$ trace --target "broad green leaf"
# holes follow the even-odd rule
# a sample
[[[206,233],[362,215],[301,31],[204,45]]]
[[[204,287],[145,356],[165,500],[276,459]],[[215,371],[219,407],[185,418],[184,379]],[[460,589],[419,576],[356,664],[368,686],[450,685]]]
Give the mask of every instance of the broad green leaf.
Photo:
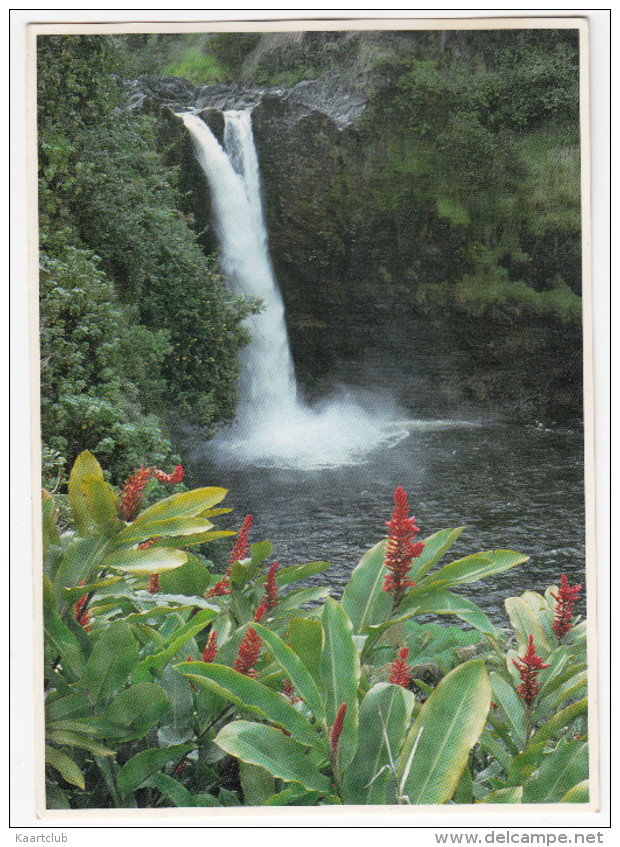
[[[82,478],[80,486],[86,506],[96,525],[101,532],[108,537],[115,536],[121,529],[123,524],[118,516],[118,507],[116,494],[110,485],[98,474],[88,473]]]
[[[44,631],[46,643],[57,653],[63,667],[73,679],[78,679],[83,675],[85,664],[85,659],[79,643],[75,635],[64,623],[54,608],[56,602],[52,601],[45,604],[44,613]],[[44,583],[47,587],[47,596],[55,597],[51,583],[48,578],[44,576]]]
[[[163,673],[160,683],[172,706],[158,730],[158,739],[161,746],[183,743],[194,736],[194,701],[189,681],[174,670],[171,666],[167,666]]]
[[[155,788],[159,791],[178,808],[192,807],[196,806],[193,795],[178,781],[171,776],[158,772],[151,775],[145,783],[145,785]]]
[[[275,791],[275,785],[273,776],[266,770],[260,766],[239,760],[239,773],[244,802],[244,806],[264,806],[273,795]]]
[[[235,535],[233,531],[219,530],[211,531],[179,537],[168,543],[179,549],[186,549],[190,547],[199,545],[223,538],[227,538]],[[167,541],[162,540],[161,544],[165,546]]]
[[[45,750],[45,762],[58,771],[65,781],[76,786],[82,790],[85,788],[85,784],[83,774],[77,765],[69,756],[57,749],[47,744]]]
[[[242,805],[241,801],[236,793],[227,789],[220,787],[219,794],[219,799],[221,806],[226,807],[238,807]]]
[[[323,649],[323,631],[320,621],[301,618],[293,618],[289,625],[289,642],[292,650],[300,659],[313,678],[317,685],[321,685],[321,657]]]
[[[147,681],[152,681],[152,670],[161,672],[187,642],[207,626],[217,616],[217,611],[209,609],[199,611],[188,623],[175,630],[167,639],[163,649],[152,655],[146,657],[137,665],[132,678],[132,682]]]
[[[289,679],[299,695],[310,709],[319,723],[324,724],[325,718],[325,712],[321,696],[313,678],[301,660],[290,647],[286,645],[278,635],[260,624],[255,624],[254,628],[276,661]]]
[[[77,531],[80,535],[87,535],[94,526],[94,520],[88,508],[82,489],[82,482],[86,476],[94,476],[104,481],[103,471],[94,456],[88,451],[83,451],[76,459],[71,471],[68,483],[68,492],[73,518]]]
[[[519,747],[522,747],[525,742],[525,712],[523,703],[511,685],[502,678],[499,674],[492,672],[490,678],[494,698],[497,702],[500,710],[511,731],[512,736],[517,742]]]
[[[123,621],[112,622],[108,629],[103,632],[97,640],[86,665],[84,676],[84,682],[92,702],[100,702],[112,695],[126,684],[139,659],[139,652],[137,643],[131,631],[129,624]]]
[[[359,714],[358,747],[354,758],[347,770],[344,778],[345,800],[347,804],[386,804],[386,785],[391,777],[388,771],[381,772],[389,763],[389,755],[385,740],[383,729],[384,724],[391,753],[395,762],[403,743],[414,705],[414,695],[400,686],[386,683],[378,683],[370,689],[362,701]]]
[[[105,747],[94,740],[90,736],[65,730],[55,730],[53,726],[47,730],[47,738],[50,743],[75,747],[86,750],[96,755],[107,756],[115,755],[116,751]]]
[[[46,720],[52,721],[84,716],[91,714],[91,707],[87,697],[83,692],[75,692],[66,696],[57,699],[50,702],[48,697],[46,700],[45,705]]]
[[[171,707],[170,701],[161,687],[149,682],[138,682],[119,692],[108,707],[105,718],[110,722],[121,726],[135,739],[141,738],[167,714]]]
[[[475,660],[460,665],[443,678],[423,706],[408,735],[402,751],[398,768],[399,779],[402,779],[410,763],[410,769],[403,790],[413,804],[445,803],[451,798],[467,762],[469,752],[478,739],[485,725],[491,701],[491,687],[483,661]],[[412,762],[408,762],[417,742]]]
[[[512,755],[497,739],[492,733],[489,728],[485,728],[481,734],[479,740],[479,745],[490,753],[492,757],[502,766],[505,771],[509,770],[512,760]]]
[[[455,529],[447,529],[441,530],[427,538],[423,539],[424,548],[419,558],[414,560],[410,577],[419,582],[436,562],[455,544],[465,527],[460,527]]]
[[[322,804],[326,803],[327,799],[324,795],[320,795],[319,792],[308,790],[298,783],[292,783],[290,786],[274,794],[266,801],[264,805],[271,806],[294,806],[315,805],[319,797],[323,796]]]
[[[216,736],[215,743],[227,753],[248,763],[262,767],[277,778],[300,784],[309,789],[322,792],[329,791],[331,783],[328,777],[320,773],[307,754],[307,749],[275,728],[262,724],[239,720],[227,724]]]
[[[509,550],[491,550],[469,556],[453,562],[426,576],[418,585],[428,587],[448,587],[456,585],[475,582],[481,579],[510,569],[528,560],[528,556]]]
[[[367,626],[380,623],[390,617],[392,606],[392,597],[381,589],[387,572],[384,564],[387,541],[384,539],[373,547],[363,555],[359,563],[353,571],[342,597],[342,606],[352,623],[354,632],[358,634]]]
[[[189,517],[196,517],[212,506],[220,502],[228,493],[226,489],[214,487],[206,487],[174,495],[158,502],[146,509],[137,517],[133,523],[144,527],[149,524],[172,518]]]
[[[521,753],[514,757],[508,769],[507,783],[511,786],[522,786],[525,782],[534,772],[538,768],[543,757],[545,746],[544,742],[534,745],[529,744],[527,748]]]
[[[560,801],[567,791],[578,783],[588,778],[588,745],[578,741],[572,741],[561,745],[554,751],[545,757],[537,773],[527,781],[524,787],[523,802],[532,803],[552,803]]]
[[[343,728],[338,747],[338,759],[341,769],[345,770],[354,757],[357,747],[358,707],[357,692],[361,674],[359,656],[353,640],[353,627],[342,605],[330,598],[326,601],[322,614],[322,623],[324,635],[324,643],[321,658],[321,674],[325,695],[325,709],[327,726],[331,727],[342,704],[346,702],[347,708]]]
[[[59,595],[62,589],[77,587],[82,580],[86,581],[90,578],[93,567],[98,562],[105,546],[99,538],[87,538],[73,537],[69,543],[56,572],[54,584]],[[70,601],[65,601],[64,608],[68,607]]]
[[[117,784],[119,792],[124,796],[137,788],[146,780],[168,763],[180,761],[186,753],[195,748],[194,742],[163,748],[154,748],[142,751],[133,756],[122,768],[118,776]]]
[[[280,586],[288,585],[294,582],[306,579],[312,576],[323,572],[329,568],[329,563],[318,561],[311,563],[295,566],[279,569],[276,573],[276,583]]]
[[[523,794],[523,786],[512,786],[506,788],[498,789],[487,794],[481,801],[483,803],[508,804],[521,803]]]
[[[207,663],[199,661],[182,663],[174,667],[194,684],[210,690],[243,708],[254,712],[287,730],[295,740],[308,746],[315,746],[322,750],[325,746],[320,736],[303,715],[296,711],[284,696],[268,688],[257,680],[241,674],[229,667],[215,663]]]
[[[550,651],[550,647],[547,637],[541,624],[537,613],[522,599],[518,597],[510,597],[505,600],[505,607],[518,641],[520,650],[527,648],[530,634],[532,635],[538,655],[546,657]]]
[[[400,613],[412,608],[416,610],[416,614],[424,614],[428,613],[444,615],[456,615],[477,629],[487,634],[495,635],[495,628],[485,613],[474,603],[461,596],[442,589],[428,590],[421,589],[418,593],[414,589],[406,595],[399,608]]]
[[[461,776],[452,796],[452,802],[459,805],[472,804],[474,801],[474,788],[472,776],[469,765],[466,765],[461,774]]]
[[[174,594],[181,594],[189,596],[203,596],[210,585],[210,573],[200,560],[188,553],[188,561],[181,567],[164,572],[160,576],[160,585],[163,592]]]
[[[111,569],[134,575],[148,575],[161,572],[179,567],[187,562],[188,557],[185,552],[171,548],[159,547],[150,547],[144,550],[136,549],[118,550],[105,557],[101,565],[107,569]]]
[[[545,674],[540,686],[540,697],[542,698],[558,687],[568,678],[572,675],[574,664],[572,661],[567,672],[566,670],[569,660],[569,652],[566,646],[562,645],[551,653],[548,659],[550,665]]]
[[[69,800],[65,792],[56,785],[50,782],[47,782],[45,787],[46,795],[46,809],[69,809],[71,808]]]
[[[192,535],[209,532],[214,525],[205,520],[192,517],[176,517],[163,520],[150,522],[146,526],[135,522],[125,527],[117,536],[115,540],[117,544],[128,544],[152,538],[182,536]]]
[[[298,589],[290,592],[279,601],[275,609],[273,610],[272,615],[276,616],[283,612],[295,611],[300,607],[308,603],[313,603],[321,600],[329,595],[330,589],[324,586],[312,586],[307,588]]]
[[[560,802],[567,803],[585,803],[589,802],[589,780],[585,779],[575,785],[567,791],[561,799]]]
[[[588,702],[588,698],[585,697],[569,706],[557,713],[538,729],[531,738],[528,746],[540,743],[548,739],[565,726],[567,726],[578,717],[587,713]]]
[[[53,498],[45,489],[42,493],[42,538],[44,555],[50,547],[57,546],[60,542],[60,536],[57,525],[58,517],[58,511]]]
[[[62,588],[62,597],[69,601],[76,601],[85,594],[89,594],[118,583],[125,579],[121,576],[111,576],[92,583],[80,585],[70,588]]]
[[[570,677],[568,681],[555,689],[545,698],[539,702],[540,711],[536,710],[537,715],[543,716],[551,711],[556,711],[563,704],[574,699],[580,695],[587,693],[588,679],[587,670]]]

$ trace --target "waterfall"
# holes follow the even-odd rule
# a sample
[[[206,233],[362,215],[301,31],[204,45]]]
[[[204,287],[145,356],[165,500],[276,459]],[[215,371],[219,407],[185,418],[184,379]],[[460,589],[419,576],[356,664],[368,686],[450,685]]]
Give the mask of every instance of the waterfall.
[[[251,114],[247,111],[225,111],[224,148],[203,121],[192,112],[180,115],[192,138],[196,158],[208,180],[211,191],[214,223],[220,246],[220,265],[229,282],[238,292],[261,301],[262,311],[245,319],[252,340],[243,353],[239,408],[236,422],[211,443],[215,458],[226,462],[263,464],[277,467],[312,469],[360,462],[378,446],[392,446],[408,434],[400,425],[391,423],[375,410],[372,414],[348,397],[332,398],[319,408],[310,408],[298,398],[294,369],[286,328],[284,306],[270,262],[267,233],[262,210],[259,167],[252,133]]]
[[[261,417],[261,412],[275,407],[287,409],[295,408],[297,392],[294,371],[284,317],[284,305],[272,271],[267,242],[267,235],[262,212],[258,163],[253,141],[250,112],[225,112],[225,151],[206,125],[197,115],[183,114],[183,120],[194,141],[196,156],[211,186],[215,225],[221,248],[221,268],[238,292],[261,301],[263,305],[261,313],[248,317],[247,324],[252,340],[243,357],[243,379],[241,393],[246,406],[251,406]]]

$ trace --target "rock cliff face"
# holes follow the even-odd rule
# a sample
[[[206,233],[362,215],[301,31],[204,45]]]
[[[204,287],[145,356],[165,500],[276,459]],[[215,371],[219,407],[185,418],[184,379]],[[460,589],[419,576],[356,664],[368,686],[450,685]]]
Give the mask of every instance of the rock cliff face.
[[[222,109],[251,108],[263,190],[263,199],[273,264],[284,299],[290,339],[299,382],[314,397],[336,381],[390,393],[417,415],[485,414],[553,421],[575,420],[581,415],[581,337],[574,327],[530,314],[477,317],[455,306],[445,311],[427,311],[416,301],[415,290],[419,281],[433,281],[442,268],[442,243],[424,239],[424,212],[412,201],[399,204],[375,190],[374,173],[382,154],[380,129],[360,121],[366,102],[363,90],[317,79],[286,89],[222,85],[193,88],[180,79],[146,80],[131,82],[128,96],[130,108],[157,112],[171,163],[181,165],[182,185],[189,194],[188,205],[207,250],[217,248],[209,229],[208,187],[194,161],[189,140],[173,112],[196,109],[220,139],[223,131]]]

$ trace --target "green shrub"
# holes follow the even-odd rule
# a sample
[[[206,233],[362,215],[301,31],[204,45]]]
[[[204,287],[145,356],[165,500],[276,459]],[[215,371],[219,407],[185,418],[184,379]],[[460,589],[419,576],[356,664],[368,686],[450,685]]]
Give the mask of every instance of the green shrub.
[[[571,615],[578,586],[551,587],[544,597],[531,592],[505,602],[516,635],[516,649],[475,604],[450,589],[511,569],[527,558],[508,550],[485,551],[442,565],[440,561],[462,532],[444,529],[413,545],[414,527],[403,490],[397,489],[388,540],[371,547],[354,570],[339,603],[321,586],[289,588],[329,567],[323,562],[264,569],[272,548],[268,542],[248,544],[249,517],[231,551],[229,571],[218,578],[192,550],[235,533],[218,531],[213,524],[227,491],[213,487],[174,493],[145,507],[146,482],[154,476],[164,483],[177,484],[182,475],[141,467],[117,491],[107,483],[92,453],[80,453],[67,483],[73,528],[59,532],[55,499],[44,491],[43,514],[47,797],[50,808],[270,805],[473,803],[587,801],[588,743],[576,735],[586,710],[585,624]],[[455,653],[445,676],[424,692],[424,702],[411,691],[410,655],[441,660],[448,646],[477,649],[487,642],[479,657]],[[476,630],[473,636],[425,623],[426,639],[412,618],[430,613],[460,617]],[[387,644],[393,657],[386,681],[373,680],[373,662],[384,662]]]

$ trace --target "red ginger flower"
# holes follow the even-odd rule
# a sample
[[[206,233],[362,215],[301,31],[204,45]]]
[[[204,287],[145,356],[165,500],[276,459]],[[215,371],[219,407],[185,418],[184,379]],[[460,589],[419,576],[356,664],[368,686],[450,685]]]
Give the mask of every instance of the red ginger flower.
[[[385,559],[385,565],[388,571],[384,579],[383,590],[394,596],[394,609],[398,606],[406,589],[415,585],[414,581],[407,578],[413,559],[420,556],[424,547],[422,542],[413,543],[412,539],[419,529],[415,524],[415,517],[408,517],[409,507],[407,500],[407,494],[400,485],[394,492],[394,500],[395,504],[391,519],[387,524],[388,530],[388,538]]]
[[[184,469],[179,463],[171,474],[167,474],[156,468],[152,468],[152,472],[159,482],[174,485],[180,483],[184,477]]]
[[[175,776],[181,776],[187,766],[188,762],[186,758],[184,757],[179,763],[176,768],[174,772]]]
[[[295,689],[290,679],[286,678],[283,682],[282,691],[292,704],[299,702],[303,699],[299,697],[295,694]]]
[[[241,529],[235,541],[229,560],[232,565],[236,561],[240,561],[247,558],[249,550],[248,540],[248,536],[252,521],[252,514],[246,516]]]
[[[519,672],[521,683],[517,688],[517,692],[525,704],[528,709],[532,706],[540,690],[537,678],[539,671],[551,666],[544,662],[540,657],[536,655],[536,648],[534,644],[533,636],[530,634],[527,648],[524,656],[512,661]]]
[[[240,673],[247,676],[255,678],[257,674],[254,668],[259,656],[262,645],[262,641],[254,629],[250,627],[240,644],[238,652],[233,668]]]
[[[256,611],[254,618],[254,622],[261,622],[266,612],[266,606],[264,600],[259,606]]]
[[[227,578],[225,575],[223,578],[216,582],[214,586],[207,591],[206,596],[208,598],[227,595],[230,594],[230,590]]]
[[[90,613],[89,609],[84,609],[88,599],[88,595],[84,593],[74,605],[74,617],[78,622],[87,632],[91,631],[92,627],[90,624]],[[85,580],[81,580],[78,585],[83,585]]]
[[[570,586],[567,579],[566,575],[562,573],[561,580],[561,584],[557,594],[552,594],[556,602],[555,607],[555,615],[552,627],[559,641],[569,632],[572,627],[573,609],[574,604],[582,588],[581,584]]]
[[[265,592],[262,599],[266,612],[273,610],[277,605],[279,597],[278,592],[278,588],[276,582],[276,572],[279,565],[277,561],[270,566],[264,586]]]
[[[410,669],[406,662],[409,654],[409,649],[405,647],[400,650],[398,657],[394,661],[391,667],[389,678],[389,682],[403,687],[408,688],[411,678]]]
[[[152,468],[142,465],[122,484],[120,495],[120,508],[122,515],[126,521],[131,521],[135,516],[139,508],[143,498],[145,488],[152,473]]]
[[[167,474],[157,468],[141,466],[122,484],[120,495],[120,512],[125,521],[130,521],[134,518],[138,511],[144,495],[144,490],[149,480],[153,475],[161,482],[169,484],[176,484],[183,479],[184,471],[182,465],[177,465],[172,474]]]
[[[217,631],[212,629],[207,643],[202,654],[202,661],[209,663],[213,662],[217,654],[218,649],[217,644]]]
[[[340,737],[342,732],[347,709],[347,704],[342,702],[329,733],[330,750],[333,758],[336,756]]]
[[[161,588],[158,573],[154,573],[150,575],[147,591],[151,594],[155,594],[160,592]]]

